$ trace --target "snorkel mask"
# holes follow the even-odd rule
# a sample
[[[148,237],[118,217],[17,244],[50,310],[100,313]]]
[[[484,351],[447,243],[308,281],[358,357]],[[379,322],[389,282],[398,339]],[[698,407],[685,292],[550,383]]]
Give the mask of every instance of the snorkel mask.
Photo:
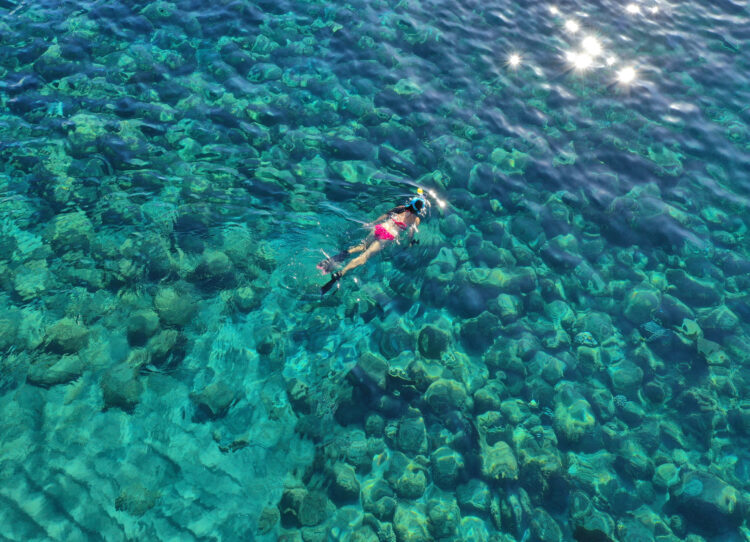
[[[407,205],[407,207],[411,209],[420,216],[425,216],[429,203],[427,199],[423,196],[423,189],[418,187],[417,195],[413,197]]]

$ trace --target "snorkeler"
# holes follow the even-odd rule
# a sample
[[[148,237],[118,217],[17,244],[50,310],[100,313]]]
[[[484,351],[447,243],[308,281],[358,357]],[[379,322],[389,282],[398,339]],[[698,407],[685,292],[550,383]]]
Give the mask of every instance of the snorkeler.
[[[398,241],[401,232],[408,232],[410,246],[418,244],[418,240],[414,239],[421,218],[426,212],[427,201],[423,195],[423,190],[419,187],[418,192],[407,205],[401,205],[394,208],[379,217],[373,222],[368,224],[368,227],[374,225],[372,233],[360,243],[320,262],[316,267],[325,273],[331,272],[349,256],[356,253],[362,253],[348,263],[339,271],[333,272],[329,281],[321,287],[321,295],[326,293],[340,279],[350,270],[362,265],[374,254],[380,251],[391,241]]]

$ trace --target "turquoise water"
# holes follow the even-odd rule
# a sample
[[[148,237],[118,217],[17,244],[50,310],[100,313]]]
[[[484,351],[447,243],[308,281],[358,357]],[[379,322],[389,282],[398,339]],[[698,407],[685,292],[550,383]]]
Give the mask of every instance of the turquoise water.
[[[415,542],[425,540],[744,540],[750,533],[750,247],[747,236],[750,181],[750,15],[745,2],[569,2],[549,3],[409,1],[393,2],[35,2],[0,0],[0,286],[0,517],[2,540],[338,540]],[[421,186],[432,204],[411,248],[395,243],[350,273],[324,298],[316,263],[367,236],[366,223],[412,196]]]

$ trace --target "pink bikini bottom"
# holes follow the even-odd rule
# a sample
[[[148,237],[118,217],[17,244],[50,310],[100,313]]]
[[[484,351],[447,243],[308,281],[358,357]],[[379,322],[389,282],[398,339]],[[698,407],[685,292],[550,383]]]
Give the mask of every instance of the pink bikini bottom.
[[[394,235],[389,232],[385,227],[379,224],[375,226],[374,230],[374,234],[377,239],[387,241],[393,240],[395,239]]]

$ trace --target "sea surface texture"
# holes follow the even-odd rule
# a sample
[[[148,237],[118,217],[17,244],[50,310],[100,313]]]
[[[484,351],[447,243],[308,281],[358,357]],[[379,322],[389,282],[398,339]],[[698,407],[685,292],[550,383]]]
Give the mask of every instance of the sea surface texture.
[[[353,541],[360,542],[485,541],[748,541],[750,534],[750,15],[745,0],[561,0],[559,4],[512,0],[290,1],[0,0],[0,541]],[[320,295],[326,277],[315,264],[367,237],[377,216],[407,201],[422,187],[430,205],[410,248],[406,233]]]

